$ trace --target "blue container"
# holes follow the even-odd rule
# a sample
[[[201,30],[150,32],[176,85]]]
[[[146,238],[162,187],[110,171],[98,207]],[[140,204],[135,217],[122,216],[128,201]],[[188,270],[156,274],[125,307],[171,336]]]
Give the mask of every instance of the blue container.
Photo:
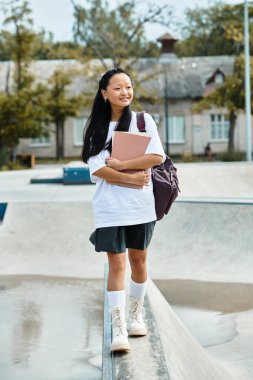
[[[64,185],[87,184],[91,184],[89,168],[87,167],[67,167],[63,168],[63,183]]]
[[[0,222],[3,221],[5,213],[7,207],[7,203],[0,203]]]
[[[47,184],[54,183],[52,184],[59,183],[63,183],[63,178],[57,177],[53,178],[41,177],[34,177],[36,178],[31,178],[30,181],[31,184]]]

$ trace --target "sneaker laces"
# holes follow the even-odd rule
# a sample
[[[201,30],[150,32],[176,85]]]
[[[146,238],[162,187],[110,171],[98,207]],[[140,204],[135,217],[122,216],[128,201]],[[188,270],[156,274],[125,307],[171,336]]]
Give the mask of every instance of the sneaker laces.
[[[121,311],[117,306],[113,311],[112,316],[113,314],[113,318],[111,324],[113,327],[113,331],[115,327],[115,334],[116,336],[123,335],[127,335],[126,328],[125,329],[125,324],[121,315]]]
[[[142,299],[138,299],[134,297],[131,297],[131,305],[132,307],[130,311],[131,313],[131,317],[139,323],[143,323],[142,316],[143,300]]]

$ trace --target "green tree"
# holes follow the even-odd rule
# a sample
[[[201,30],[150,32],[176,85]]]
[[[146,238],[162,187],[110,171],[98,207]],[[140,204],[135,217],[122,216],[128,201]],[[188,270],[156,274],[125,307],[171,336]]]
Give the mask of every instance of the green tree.
[[[59,41],[61,42],[54,41],[53,34],[50,32],[46,32],[44,29],[37,33],[33,32],[33,47],[31,56],[32,60],[43,60],[66,59],[79,59],[85,56],[85,49],[80,45],[72,41]],[[0,33],[0,61],[8,61],[14,59],[13,54],[12,48],[15,43],[13,39],[13,34],[3,29]]]
[[[49,134],[46,126],[49,122],[49,118],[45,110],[46,108],[46,87],[40,84],[34,88],[26,87],[22,88],[19,92],[13,93],[0,93],[0,143],[2,146],[6,146],[13,149],[19,142],[19,138],[36,137]]]
[[[36,45],[33,57],[34,60],[44,60],[67,59],[79,59],[86,54],[82,46],[72,41],[64,41],[60,42],[54,41],[53,34],[49,32],[48,34],[45,30],[43,30],[37,34],[36,39],[37,37]]]
[[[186,19],[182,28],[183,40],[177,44],[176,51],[179,56],[202,56],[225,55],[238,55],[242,53],[244,48],[243,41],[243,31],[244,13],[243,4],[239,5],[229,5],[219,1],[208,7],[202,7],[198,6],[193,9],[187,9],[186,14]],[[253,9],[249,8],[249,13],[252,18],[253,15]],[[253,37],[253,28],[250,27],[251,36]],[[253,53],[253,41],[252,43],[251,49]]]
[[[15,63],[15,82],[17,91],[30,84],[33,78],[29,75],[28,68],[33,56],[36,38],[36,33],[31,28],[33,24],[33,21],[31,17],[31,10],[28,5],[28,1],[13,0],[9,3],[9,7],[5,8],[6,17],[3,24],[10,27],[11,31],[3,30],[2,33],[6,45],[11,53],[11,58]]]
[[[48,52],[46,57],[43,59],[49,59],[47,60],[56,59],[77,59],[77,60],[85,56],[85,52],[83,48],[78,44],[74,42],[70,41],[65,41],[67,42],[53,42]]]
[[[10,153],[10,157],[13,157],[13,152],[15,147],[18,143],[20,138],[26,137],[37,137],[47,133],[46,126],[48,118],[44,110],[45,106],[45,99],[46,87],[33,83],[33,77],[29,72],[29,67],[34,49],[34,43],[36,39],[36,35],[31,29],[32,21],[30,17],[31,12],[27,1],[20,2],[19,0],[15,0],[5,4],[6,18],[3,24],[11,29],[2,31],[2,36],[4,36],[4,43],[11,52],[11,56],[14,63],[14,81],[9,83],[11,75],[8,75],[5,87],[6,91],[0,95],[0,149],[4,150],[8,149]]]
[[[245,104],[244,72],[244,56],[242,55],[237,58],[235,63],[233,75],[226,77],[224,82],[222,85],[200,101],[196,106],[195,109],[199,111],[205,109],[213,107],[211,106],[223,107],[227,108],[229,115],[229,131],[228,152],[234,151],[234,134],[238,113],[242,110],[244,110]],[[253,62],[251,59],[251,74],[253,71]],[[251,87],[253,84],[253,76],[251,76]]]
[[[0,35],[0,61],[9,61],[11,58],[11,52],[10,48],[6,43],[5,37],[4,36],[1,30]]]
[[[71,1],[74,7],[75,24],[73,29],[75,41],[83,45],[88,56],[99,59],[105,71],[110,66],[122,66],[128,69],[141,57],[156,56],[160,53],[157,45],[148,41],[145,36],[145,26],[149,23],[156,23],[165,24],[168,28],[168,22],[171,18],[171,10],[168,5],[158,5],[154,3],[150,6],[142,7],[142,12],[138,14],[136,4],[134,0],[126,1],[112,8],[107,0],[88,0],[85,8],[74,0]],[[107,61],[110,57],[110,62]]]
[[[160,54],[160,48],[157,43],[148,41],[146,37],[145,27],[150,23],[155,23],[164,25],[169,28],[169,19],[172,24],[172,9],[167,5],[151,4],[145,3],[138,10],[138,4],[135,0],[125,1],[113,7],[108,0],[87,0],[85,7],[75,0],[71,0],[74,7],[75,24],[73,28],[75,41],[80,45],[82,45],[86,56],[84,62],[85,69],[84,74],[90,81],[94,80],[97,84],[97,79],[103,72],[112,67],[121,67],[127,71],[131,76],[135,91],[135,107],[142,109],[140,103],[144,100],[151,103],[157,102],[158,98],[156,93],[146,89],[144,85],[147,80],[158,75],[151,69],[140,72],[138,65],[139,59],[145,57],[158,57]],[[93,62],[94,57],[99,62]]]
[[[64,125],[67,117],[76,116],[85,104],[85,100],[83,95],[73,96],[72,97],[68,95],[69,86],[71,83],[73,77],[76,73],[67,72],[56,70],[53,75],[49,81],[50,88],[48,92],[47,107],[47,111],[50,116],[50,120],[55,124],[56,128],[56,158],[60,159],[64,157]]]
[[[34,76],[29,71],[30,64],[35,54],[44,50],[46,54],[53,49],[52,37],[47,46],[45,43],[46,39],[43,31],[37,34],[31,29],[32,25],[31,12],[27,1],[13,0],[7,4],[6,12],[8,13],[4,23],[11,28],[10,30],[2,31],[5,43],[9,48],[15,67],[14,86],[6,84],[6,92],[0,95],[0,148],[3,151],[6,146],[13,151],[18,144],[20,138],[36,137],[49,134],[49,122],[54,122],[56,126],[57,158],[62,158],[64,154],[64,125],[65,121],[68,116],[75,116],[83,105],[83,96],[77,96],[69,97],[68,92],[74,73],[68,73],[57,70],[53,75],[47,84],[36,83]]]

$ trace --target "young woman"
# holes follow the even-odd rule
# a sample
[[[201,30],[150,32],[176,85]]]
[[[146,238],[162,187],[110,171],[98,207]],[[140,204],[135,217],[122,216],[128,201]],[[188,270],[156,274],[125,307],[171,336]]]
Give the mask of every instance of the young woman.
[[[142,314],[143,302],[146,290],[147,280],[147,270],[146,266],[147,248],[150,242],[155,225],[156,217],[152,184],[150,177],[150,168],[164,161],[165,155],[157,130],[156,124],[149,114],[145,114],[146,131],[151,139],[144,155],[139,158],[123,162],[110,157],[113,131],[123,131],[138,132],[136,114],[130,110],[130,105],[133,99],[133,90],[131,80],[128,74],[118,67],[106,72],[99,81],[99,87],[94,102],[91,114],[86,124],[82,154],[83,161],[89,164],[91,179],[96,185],[93,206],[96,230],[91,235],[90,239],[97,252],[107,252],[109,267],[108,287],[107,291],[110,310],[112,316],[113,338],[111,347],[112,351],[128,351],[130,347],[127,335],[146,335],[147,333]],[[125,316],[125,290],[124,279],[126,263],[126,249],[128,249],[128,255],[131,268],[129,330],[127,331]],[[110,181],[114,181],[144,186],[140,189],[120,186],[109,184]],[[122,171],[128,169],[137,169],[137,173],[131,174]]]

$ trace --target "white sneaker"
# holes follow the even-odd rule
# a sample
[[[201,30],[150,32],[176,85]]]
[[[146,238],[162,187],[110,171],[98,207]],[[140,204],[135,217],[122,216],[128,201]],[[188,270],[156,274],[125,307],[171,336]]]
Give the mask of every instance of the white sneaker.
[[[142,336],[147,335],[147,330],[144,322],[143,319],[142,313],[143,305],[144,300],[136,298],[132,296],[130,296],[130,300],[129,321],[129,327],[128,331],[129,335],[134,336]]]
[[[123,308],[116,306],[111,310],[112,320],[112,328],[113,338],[111,346],[111,351],[129,351],[130,349],[130,345],[128,341],[128,335],[126,325],[125,316],[125,312]]]

